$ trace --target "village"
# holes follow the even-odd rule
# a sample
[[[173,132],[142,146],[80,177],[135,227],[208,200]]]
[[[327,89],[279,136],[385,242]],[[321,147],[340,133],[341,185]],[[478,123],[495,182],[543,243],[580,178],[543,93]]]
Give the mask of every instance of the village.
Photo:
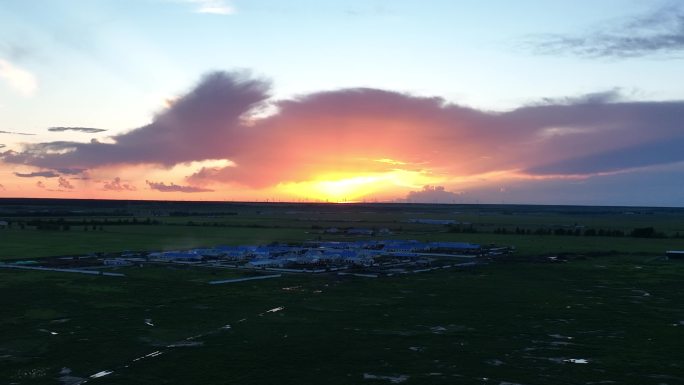
[[[198,264],[221,267],[231,267],[247,269],[262,269],[303,272],[321,272],[357,268],[366,268],[393,265],[429,266],[438,261],[445,261],[461,258],[474,259],[479,257],[500,255],[512,252],[513,248],[509,247],[482,246],[478,244],[459,242],[421,242],[413,240],[360,240],[347,242],[339,241],[309,241],[299,245],[278,244],[262,245],[219,246],[211,248],[198,248],[186,250],[164,251],[144,253],[138,252],[125,252],[115,258],[103,258],[102,263],[109,266],[126,265],[149,262],[185,264]]]
[[[285,244],[222,246],[164,251],[128,251],[113,253],[93,253],[83,256],[56,256],[42,259],[40,263],[32,260],[21,260],[1,264],[3,268],[55,271],[112,276],[123,276],[122,272],[114,272],[120,267],[142,267],[152,265],[187,267],[191,266],[220,269],[233,269],[257,273],[335,273],[339,275],[349,274],[367,277],[392,276],[396,274],[425,272],[433,270],[474,266],[487,261],[492,257],[506,255],[515,251],[514,247],[503,247],[462,242],[425,242],[395,239],[391,240],[322,241],[307,241],[300,244]]]

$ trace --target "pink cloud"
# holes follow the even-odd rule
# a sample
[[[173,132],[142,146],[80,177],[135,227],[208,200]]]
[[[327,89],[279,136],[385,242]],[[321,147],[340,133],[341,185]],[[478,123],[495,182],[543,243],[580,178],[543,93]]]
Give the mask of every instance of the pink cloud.
[[[391,91],[362,88],[314,93],[293,99],[274,102],[278,112],[261,119],[255,112],[269,101],[269,83],[240,73],[218,73],[206,75],[198,85],[147,125],[113,137],[113,143],[52,142],[26,145],[23,151],[3,153],[4,162],[57,170],[79,170],[110,166],[150,164],[168,168],[181,163],[214,159],[229,159],[232,166],[205,168],[188,177],[189,186],[149,182],[150,188],[160,191],[199,192],[208,190],[193,186],[215,183],[228,183],[261,188],[288,182],[306,181],[325,173],[378,173],[396,169],[422,171],[445,176],[467,176],[511,169],[532,176],[589,175],[684,161],[684,153],[676,150],[684,146],[684,136],[681,132],[681,118],[684,114],[684,102],[624,102],[612,95],[595,94],[584,97],[552,100],[506,112],[490,112],[460,106],[436,97],[422,97]],[[399,162],[378,162],[377,159],[391,159]]]
[[[66,189],[70,190],[75,188],[74,187],[68,180],[63,177],[59,177],[58,181],[58,185],[60,189]]]
[[[240,145],[235,131],[240,125],[240,117],[267,99],[268,83],[252,79],[241,73],[218,73],[206,75],[196,88],[181,98],[168,110],[155,117],[154,121],[150,124],[110,138],[116,143],[59,141],[27,145],[24,152],[16,153],[5,153],[4,162],[42,166],[46,168],[91,168],[114,165],[147,164],[155,164],[167,167],[180,163],[206,159],[219,159]]]
[[[123,183],[119,177],[115,177],[112,181],[106,181],[103,186],[103,190],[114,191],[137,191],[136,187],[127,183]]]
[[[179,185],[173,183],[167,184],[163,182],[154,182],[146,181],[150,189],[155,190],[162,192],[171,192],[192,193],[211,192],[214,190],[199,187],[195,186]]]

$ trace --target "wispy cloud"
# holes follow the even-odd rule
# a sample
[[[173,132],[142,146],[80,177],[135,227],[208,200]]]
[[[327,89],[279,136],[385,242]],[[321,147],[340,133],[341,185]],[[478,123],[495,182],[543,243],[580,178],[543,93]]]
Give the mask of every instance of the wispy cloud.
[[[528,42],[532,47],[533,51],[543,54],[557,54],[568,53],[590,58],[605,57],[615,57],[619,58],[636,57],[656,54],[681,57],[684,52],[684,8],[680,5],[673,5],[656,10],[648,15],[641,15],[628,20],[624,20],[616,26],[596,28],[593,32],[577,35],[540,35]]]
[[[87,133],[98,133],[103,132],[108,130],[104,129],[85,127],[51,127],[47,130],[53,132],[60,132],[71,131]]]
[[[66,189],[70,190],[74,189],[74,186],[66,179],[62,177],[59,177],[58,182],[59,188],[62,189]]]
[[[15,172],[14,175],[18,177],[25,178],[32,178],[36,177],[53,178],[61,176],[57,173],[53,171],[39,171],[37,172],[23,173]]]
[[[224,0],[180,0],[195,5],[195,12],[198,13],[210,14],[223,15],[230,15],[235,13],[235,8],[226,1]]]
[[[36,187],[52,192],[73,192],[74,188],[75,188],[69,181],[64,178],[60,177],[58,181],[58,188],[55,189],[51,188],[42,181],[36,181]]]
[[[11,40],[0,41],[0,52],[4,57],[8,57],[10,61],[15,61],[13,62],[21,61],[32,55],[32,51],[27,45],[25,38],[20,40]]]
[[[18,132],[12,131],[8,131],[0,130],[0,134],[20,135],[25,136],[31,136],[36,135],[32,133]]]
[[[109,191],[137,191],[136,187],[130,184],[121,181],[120,177],[116,177],[110,181],[106,181],[103,186],[103,189]]]
[[[214,190],[194,186],[184,185],[178,185],[173,183],[167,184],[163,182],[154,182],[146,181],[150,189],[155,190],[162,192],[171,192],[192,193],[211,192]]]
[[[0,79],[3,79],[6,83],[24,96],[32,96],[38,88],[38,82],[36,77],[30,72],[13,64],[6,60],[0,58]]]

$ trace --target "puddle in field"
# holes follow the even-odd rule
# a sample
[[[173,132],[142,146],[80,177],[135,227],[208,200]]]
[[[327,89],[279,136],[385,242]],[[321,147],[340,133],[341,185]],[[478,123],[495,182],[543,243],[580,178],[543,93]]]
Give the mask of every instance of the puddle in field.
[[[502,360],[496,359],[491,359],[486,361],[484,361],[488,364],[494,366],[499,366],[504,365],[504,362]]]
[[[194,340],[216,334],[224,330],[232,329],[231,324],[226,324],[218,328],[207,332],[188,337],[181,341],[163,346],[169,350],[174,348],[195,347],[203,346],[205,342]],[[82,378],[69,375],[71,369],[63,368],[63,375],[60,379],[64,385],[78,385],[88,381]],[[146,359],[154,358],[164,354],[168,351],[158,350],[134,359],[127,363],[119,367],[128,368],[133,363]],[[115,371],[104,370],[87,377],[90,379],[95,379],[107,376]],[[275,313],[283,310],[286,308],[281,306],[270,309],[258,315],[263,316],[267,313]],[[144,319],[144,323],[150,326],[154,326],[151,319]],[[248,318],[243,318],[237,321],[239,323],[246,321]],[[42,328],[41,331],[51,332]]]
[[[71,375],[71,369],[66,367],[64,367],[60,370],[59,375],[60,375],[57,379],[64,385],[78,385],[84,382],[85,380],[84,378]]]
[[[104,370],[90,376],[89,378],[95,379],[96,378],[100,378],[109,375],[113,373],[113,371],[110,371]]]
[[[363,379],[368,380],[384,380],[394,384],[402,383],[408,380],[409,376],[407,375],[389,376],[369,374],[370,373],[364,373],[363,375]]]
[[[52,331],[45,329],[39,329],[39,331],[44,333],[48,333],[52,335],[57,335],[60,333],[53,331]]]
[[[557,339],[572,340],[573,338],[574,337],[565,336],[558,334],[549,334],[549,338],[550,337]]]
[[[555,357],[549,357],[529,356],[525,356],[525,358],[537,360],[541,360],[550,361],[559,364],[571,363],[574,364],[588,364],[590,359],[578,358]]]
[[[273,313],[278,312],[284,310],[284,307],[280,306],[282,307],[278,307],[270,309],[262,313],[259,313],[259,316],[263,316],[267,313]]]
[[[579,358],[579,359],[572,358],[570,359],[566,359],[562,361],[565,362],[579,364],[587,364],[590,362],[586,359]]]
[[[424,347],[420,347],[412,346],[408,348],[410,350],[416,352],[420,352],[424,351],[425,348]]]
[[[647,297],[651,295],[650,293],[644,290],[636,289],[634,289],[631,291],[644,297]]]
[[[553,341],[549,343],[551,344],[549,345],[556,346],[564,346],[575,345],[575,344],[570,342],[564,341]]]
[[[163,354],[163,352],[159,351],[155,351],[149,354],[133,359],[132,362],[136,362],[147,358],[151,358],[156,357]]]
[[[430,327],[431,332],[435,334],[442,334],[447,330],[445,327],[441,326]]]

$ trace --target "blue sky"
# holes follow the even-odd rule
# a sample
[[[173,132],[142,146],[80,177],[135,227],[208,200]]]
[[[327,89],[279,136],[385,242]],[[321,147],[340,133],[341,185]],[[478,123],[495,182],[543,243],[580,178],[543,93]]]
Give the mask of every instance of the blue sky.
[[[684,90],[675,83],[681,61],[647,57],[626,60],[577,58],[570,55],[537,55],[524,47],[530,38],[542,34],[574,34],[654,10],[654,2],[621,0],[596,2],[484,1],[238,1],[224,2],[235,10],[229,15],[196,13],[199,5],[185,1],[144,0],[57,0],[43,1],[3,0],[0,9],[0,55],[37,76],[38,90],[32,99],[20,99],[7,86],[0,88],[3,111],[3,124],[26,130],[40,129],[49,125],[95,125],[115,129],[132,128],[147,121],[161,98],[181,93],[196,81],[199,75],[210,70],[245,68],[273,80],[276,96],[288,96],[320,90],[361,86],[399,90],[424,95],[438,95],[456,102],[489,109],[507,109],[548,97],[560,97],[619,88],[641,99],[682,99]],[[126,104],[129,111],[124,117],[111,104]],[[29,110],[41,109],[41,116],[26,117]],[[80,105],[84,111],[68,111],[72,105]]]
[[[21,144],[65,140],[65,134],[45,131],[54,126],[107,128],[108,132],[93,136],[102,140],[147,124],[167,107],[164,102],[183,96],[206,72],[242,69],[271,82],[271,100],[285,100],[322,91],[362,87],[390,90],[419,97],[438,96],[449,102],[486,111],[509,111],[519,107],[610,91],[629,102],[684,100],[684,88],[680,86],[682,46],[670,46],[650,51],[632,47],[620,52],[607,53],[604,36],[654,35],[679,31],[678,19],[668,20],[668,14],[682,12],[677,2],[624,0],[586,1],[440,1],[362,0],[351,1],[171,0],[56,0],[46,1],[0,0],[0,75],[0,123],[0,131],[31,133],[37,135],[0,137],[0,143],[18,151]],[[90,140],[73,132],[69,140]],[[19,80],[11,80],[9,74],[22,73]]]

